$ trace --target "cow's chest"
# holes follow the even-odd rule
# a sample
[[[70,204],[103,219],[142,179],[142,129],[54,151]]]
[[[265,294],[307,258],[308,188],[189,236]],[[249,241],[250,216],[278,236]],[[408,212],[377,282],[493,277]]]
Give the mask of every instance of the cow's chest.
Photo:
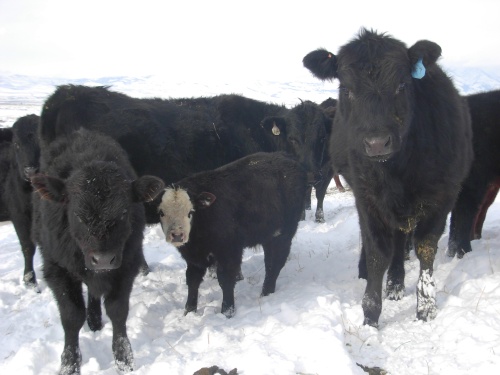
[[[412,232],[415,228],[418,222],[425,216],[428,209],[425,197],[414,187],[405,180],[392,175],[386,171],[368,172],[363,173],[359,171],[356,175],[353,188],[358,208],[371,217],[376,218],[387,226],[408,233]]]

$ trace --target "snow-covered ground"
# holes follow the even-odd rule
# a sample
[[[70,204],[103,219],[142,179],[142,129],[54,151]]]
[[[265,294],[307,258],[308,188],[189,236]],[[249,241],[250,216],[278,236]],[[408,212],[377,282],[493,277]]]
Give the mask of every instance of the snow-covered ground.
[[[268,374],[365,374],[358,365],[383,368],[393,375],[461,374],[500,374],[500,198],[491,206],[483,230],[483,238],[472,242],[473,251],[460,260],[446,257],[448,230],[441,238],[435,263],[438,315],[432,322],[423,322],[415,320],[416,302],[415,291],[419,268],[415,255],[406,263],[406,296],[400,301],[384,301],[379,330],[364,325],[361,303],[366,281],[357,278],[357,266],[360,249],[358,220],[352,192],[339,193],[332,183],[325,201],[325,224],[314,223],[315,201],[294,238],[290,258],[278,278],[276,293],[264,298],[259,297],[264,275],[263,253],[259,248],[245,250],[242,268],[245,279],[237,284],[235,292],[237,312],[231,320],[219,313],[222,296],[217,280],[206,277],[201,287],[198,313],[183,314],[187,293],[185,282],[185,264],[175,248],[167,244],[158,225],[146,228],[144,247],[145,256],[153,272],[136,279],[130,303],[128,333],[135,354],[135,374],[192,374],[201,368],[216,365],[228,371],[236,367],[241,375]],[[41,293],[25,289],[22,284],[23,259],[16,234],[10,222],[2,222],[0,228],[0,374],[52,374],[58,372],[64,336],[55,302],[42,277],[40,256],[36,255],[35,262]],[[293,106],[301,99],[320,102],[330,96],[337,97],[336,83],[320,83],[313,79],[302,82],[219,82],[179,82],[154,77],[138,78],[118,77],[94,81],[78,80],[73,83],[112,85],[112,89],[139,97],[191,97],[230,93],[238,93],[257,99]],[[21,115],[40,112],[43,101],[63,79],[41,79],[19,76],[1,76],[0,81],[0,126],[9,126]],[[108,317],[104,316],[105,326],[100,332],[94,333],[85,325],[79,334],[83,359],[82,374],[116,374],[111,347],[112,330]],[[500,75],[470,69],[449,71],[463,94],[500,88]]]

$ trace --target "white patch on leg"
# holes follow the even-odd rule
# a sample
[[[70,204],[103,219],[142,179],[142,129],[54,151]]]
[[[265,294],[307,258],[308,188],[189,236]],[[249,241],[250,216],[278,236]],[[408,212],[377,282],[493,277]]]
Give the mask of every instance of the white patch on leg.
[[[436,294],[435,283],[429,271],[430,270],[423,270],[419,278],[417,285],[417,318],[421,320],[427,321],[431,320],[435,318],[437,314],[436,305]]]

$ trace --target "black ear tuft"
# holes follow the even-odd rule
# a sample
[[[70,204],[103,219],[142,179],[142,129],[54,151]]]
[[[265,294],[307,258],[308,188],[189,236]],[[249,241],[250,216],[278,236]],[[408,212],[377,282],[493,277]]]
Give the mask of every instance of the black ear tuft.
[[[132,186],[133,198],[134,202],[150,202],[156,198],[159,193],[163,190],[165,186],[163,180],[157,177],[145,175],[134,181],[133,180]]]
[[[67,201],[67,196],[66,187],[64,181],[58,178],[49,176],[42,174],[37,174],[31,177],[31,183],[34,189],[41,197],[43,199],[49,200],[54,202],[63,203]]]
[[[313,75],[321,80],[327,80],[337,78],[337,59],[335,55],[328,51],[324,49],[318,49],[307,54],[303,59],[303,64]]]
[[[436,63],[436,62],[441,55],[441,47],[437,44],[431,41],[423,40],[416,42],[413,46],[409,48],[408,53],[410,60],[411,66],[415,65],[419,59],[423,59],[422,60],[423,65],[427,68]]]

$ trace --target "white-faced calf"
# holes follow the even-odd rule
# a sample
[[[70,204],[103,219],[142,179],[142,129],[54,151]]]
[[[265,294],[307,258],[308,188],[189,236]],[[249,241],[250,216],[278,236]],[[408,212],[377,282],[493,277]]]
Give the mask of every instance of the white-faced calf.
[[[158,209],[163,231],[168,242],[176,246],[187,263],[186,280],[188,287],[188,296],[185,308],[185,313],[197,310],[199,288],[208,266],[216,264],[217,270],[217,277],[223,293],[221,312],[230,318],[235,314],[234,288],[240,269],[244,248],[262,245],[264,252],[266,273],[262,291],[263,297],[274,292],[277,278],[286,261],[304,206],[304,199],[307,187],[307,173],[298,162],[280,153],[258,153],[243,158],[214,170],[199,173],[178,182],[165,190]]]

